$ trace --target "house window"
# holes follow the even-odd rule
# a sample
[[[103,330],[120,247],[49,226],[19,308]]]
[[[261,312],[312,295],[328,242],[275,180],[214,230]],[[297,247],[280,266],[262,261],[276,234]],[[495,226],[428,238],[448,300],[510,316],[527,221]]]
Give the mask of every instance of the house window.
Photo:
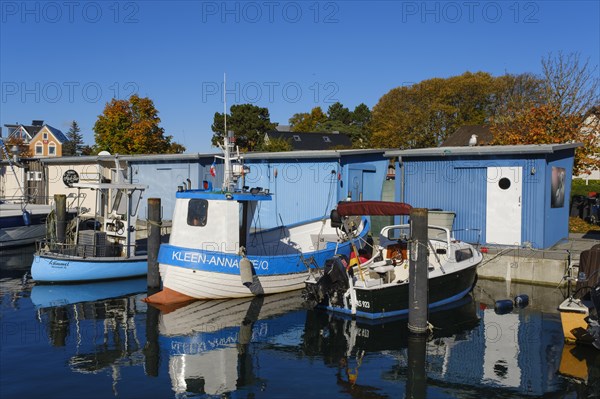
[[[293,135],[293,140],[298,142],[302,140],[301,139],[299,135]]]
[[[330,137],[326,136],[323,136],[323,141],[327,143],[331,143],[331,141]]]
[[[187,221],[188,225],[193,226],[205,226],[207,222],[208,205],[208,201],[203,199],[191,199],[188,204],[188,210]]]
[[[56,154],[56,147],[55,143],[50,143],[48,149],[48,155],[53,156],[57,155]]]
[[[41,143],[37,143],[35,147],[35,154],[38,155],[43,155],[43,147]]]
[[[43,134],[43,140],[47,140],[48,139],[48,135],[45,131]]]

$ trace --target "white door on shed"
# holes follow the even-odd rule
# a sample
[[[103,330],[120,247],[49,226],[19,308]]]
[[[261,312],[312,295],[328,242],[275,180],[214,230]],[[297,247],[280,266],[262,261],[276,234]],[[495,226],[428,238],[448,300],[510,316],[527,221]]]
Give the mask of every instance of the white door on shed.
[[[491,243],[509,245],[521,245],[522,209],[522,167],[487,167],[487,193],[486,216],[486,242]]]

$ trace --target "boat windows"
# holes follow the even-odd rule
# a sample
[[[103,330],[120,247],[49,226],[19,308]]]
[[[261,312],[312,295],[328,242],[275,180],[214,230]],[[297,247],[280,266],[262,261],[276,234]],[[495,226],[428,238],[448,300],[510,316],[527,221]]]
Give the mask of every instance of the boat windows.
[[[188,212],[187,221],[188,225],[193,226],[205,226],[207,222],[208,205],[208,201],[204,199],[191,199],[188,204]]]
[[[473,253],[471,249],[469,248],[464,248],[455,251],[455,258],[457,262],[460,262],[469,259],[473,257]]]
[[[409,236],[409,228],[407,227],[396,227],[398,228],[393,228],[389,229],[387,233],[387,237],[389,240],[396,241],[407,241]]]

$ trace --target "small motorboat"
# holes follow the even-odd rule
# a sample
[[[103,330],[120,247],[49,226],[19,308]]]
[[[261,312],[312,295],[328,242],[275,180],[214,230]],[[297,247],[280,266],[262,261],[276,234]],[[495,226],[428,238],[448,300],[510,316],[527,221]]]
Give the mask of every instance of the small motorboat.
[[[600,307],[600,243],[588,250],[582,251],[577,276],[573,276],[572,267],[569,267],[566,277],[568,290],[567,298],[558,306],[565,342],[572,344],[588,344],[600,349],[600,326],[598,314]],[[576,289],[571,293],[571,281],[576,281]]]
[[[378,319],[407,314],[409,305],[409,260],[412,251],[410,241],[410,224],[399,224],[384,227],[381,231],[379,244],[373,250],[372,256],[357,253],[352,260],[341,255],[328,259],[323,270],[316,269],[306,281],[303,295],[309,305],[368,319]],[[428,261],[429,309],[449,304],[466,296],[472,289],[476,281],[477,269],[483,258],[481,253],[471,244],[455,240],[447,227],[428,225]],[[347,202],[338,204],[337,212],[342,224],[358,215],[409,215],[411,206],[407,204],[370,201],[371,202]]]

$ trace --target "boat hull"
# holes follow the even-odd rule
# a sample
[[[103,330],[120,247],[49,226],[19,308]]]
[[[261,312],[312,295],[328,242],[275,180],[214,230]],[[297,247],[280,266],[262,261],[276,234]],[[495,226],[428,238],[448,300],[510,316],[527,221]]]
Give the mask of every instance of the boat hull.
[[[567,298],[560,304],[558,308],[560,315],[565,342],[572,344],[578,343],[591,344],[594,340],[593,336],[589,334],[587,330],[588,326],[586,319],[589,315],[589,307],[580,300],[579,299]]]
[[[325,308],[334,312],[349,314],[368,319],[380,319],[408,314],[409,302],[409,283],[387,284],[378,287],[363,288],[355,287],[357,306],[354,314],[349,305],[332,305],[327,297],[316,307]],[[465,297],[472,289],[476,281],[478,263],[452,272],[428,279],[429,288],[428,307],[432,309],[446,305]],[[306,285],[317,283],[307,281]]]
[[[94,257],[80,258],[65,256],[46,254],[35,254],[31,270],[31,274],[33,279],[38,282],[72,282],[93,281],[128,278],[145,275],[147,272],[147,256],[133,256],[129,258],[111,257]]]
[[[175,247],[170,245],[161,245],[158,261],[159,260],[163,286],[192,298],[204,299],[241,298],[259,295],[279,293],[302,289],[309,274],[309,267],[315,267],[325,264],[325,261],[336,254],[350,255],[352,246],[350,242],[337,244],[329,243],[325,249],[313,252],[274,256],[247,256],[252,264],[252,283],[245,285],[241,281],[239,263],[240,257],[236,255]],[[367,236],[367,229],[363,229],[361,237]],[[314,262],[307,263],[312,258]]]
[[[37,240],[42,239],[46,234],[46,224],[35,224],[37,225],[23,226],[7,227],[0,230],[0,249],[6,249],[33,244]]]

